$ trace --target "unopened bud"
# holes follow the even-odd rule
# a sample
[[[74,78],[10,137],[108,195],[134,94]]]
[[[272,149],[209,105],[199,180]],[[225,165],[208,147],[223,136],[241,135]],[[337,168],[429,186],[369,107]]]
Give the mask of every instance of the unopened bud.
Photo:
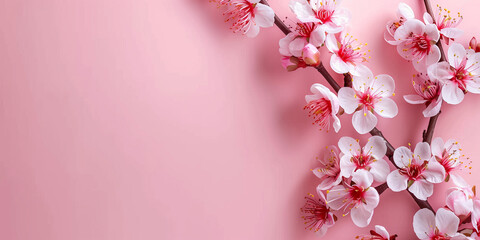
[[[311,66],[318,66],[320,63],[320,53],[317,48],[313,45],[309,43],[304,47],[302,51],[302,55],[303,61],[307,64]]]

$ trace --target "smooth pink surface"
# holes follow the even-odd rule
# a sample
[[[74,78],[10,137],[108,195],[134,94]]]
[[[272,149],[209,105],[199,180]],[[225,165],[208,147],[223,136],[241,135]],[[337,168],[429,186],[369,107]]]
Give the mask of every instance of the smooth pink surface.
[[[254,40],[231,34],[217,9],[205,0],[174,1],[142,0],[30,0],[2,1],[0,12],[0,75],[0,192],[0,239],[16,240],[33,239],[37,240],[210,239],[317,239],[313,233],[304,229],[299,210],[307,193],[313,193],[318,181],[309,171],[316,166],[315,158],[327,145],[335,144],[342,135],[356,136],[348,116],[343,116],[340,134],[319,132],[303,110],[304,97],[312,83],[325,81],[313,68],[286,73],[279,64],[278,41],[283,34],[276,28],[264,30]],[[395,15],[397,1],[373,0],[346,0],[341,4],[352,11],[351,33],[372,50],[369,66],[376,74],[385,73],[392,75],[397,83],[396,100],[401,111],[394,120],[380,119],[379,127],[395,147],[418,142],[428,121],[421,116],[422,107],[407,105],[401,96],[413,92],[410,84],[413,67],[397,55],[395,49],[383,41],[384,24]],[[392,233],[398,233],[401,239],[413,239],[412,216],[418,208],[406,192],[396,193],[386,190],[369,228],[361,229],[354,226],[349,217],[341,218],[324,239],[352,239],[359,234],[365,234],[376,224],[382,224]],[[436,136],[456,137],[463,146],[465,154],[471,158],[474,174],[479,170],[478,125],[480,96],[469,94],[459,107],[445,106],[437,127]],[[461,10],[465,18],[461,26],[467,33],[458,41],[465,44],[474,33],[478,33],[478,4],[468,0],[448,1],[436,1],[454,12]],[[436,208],[444,204],[444,190],[449,184],[434,187],[437,191],[432,202]],[[282,16],[290,15],[286,0],[271,0],[273,7]],[[419,16],[423,11],[422,0],[408,0]],[[465,173],[471,185],[480,182],[480,175]]]

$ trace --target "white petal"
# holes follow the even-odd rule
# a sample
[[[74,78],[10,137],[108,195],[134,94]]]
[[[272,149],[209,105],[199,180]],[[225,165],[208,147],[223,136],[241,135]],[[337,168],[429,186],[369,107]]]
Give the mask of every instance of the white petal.
[[[419,72],[427,72],[428,67],[433,64],[438,62],[440,60],[441,54],[439,49],[438,46],[434,45],[433,45],[429,54],[419,61],[417,60],[418,61],[413,60],[412,63],[416,71],[417,70]]]
[[[440,111],[442,104],[442,99],[441,97],[437,97],[439,98],[435,101],[431,102],[423,112],[424,117],[428,117],[426,118],[432,117],[438,114]]]
[[[390,189],[395,192],[399,192],[405,190],[407,187],[408,177],[399,173],[399,171],[398,169],[393,171],[387,176],[387,184]]]
[[[384,74],[381,75],[379,75],[374,78],[371,84],[372,91],[373,91],[380,96],[385,97],[391,97],[395,90],[395,83],[392,77],[388,75]]]
[[[427,168],[423,174],[422,174],[428,182],[435,183],[440,183],[444,181],[445,179],[445,170],[443,166],[434,159],[432,159],[428,164]]]
[[[376,225],[375,228],[375,232],[379,234],[382,237],[389,240],[390,236],[388,232],[385,228],[385,227],[378,225]]]
[[[455,28],[445,28],[443,29],[439,32],[445,36],[445,37],[453,39],[461,37],[463,34],[464,33],[463,30]]]
[[[431,144],[431,151],[433,155],[441,158],[443,154],[444,148],[444,141],[439,137],[438,137],[434,139],[433,140]]]
[[[259,33],[260,29],[258,25],[254,24],[252,24],[247,32],[245,33],[247,37],[252,38],[256,37]]]
[[[395,33],[395,36],[394,36],[396,40],[404,40],[412,33],[416,34],[421,35],[425,32],[425,24],[420,21],[416,19],[407,19],[409,20],[405,21],[404,25],[400,26]]]
[[[431,15],[427,12],[425,12],[423,16],[423,19],[426,24],[433,24],[433,19]]]
[[[316,18],[315,14],[312,9],[309,3],[305,0],[294,0],[290,1],[289,6],[291,10],[297,17],[300,21],[305,23],[308,22],[320,22],[320,20]]]
[[[363,150],[368,153],[376,159],[378,160],[383,158],[385,156],[387,149],[385,139],[379,136],[373,136],[368,139],[368,143],[364,146]]]
[[[444,101],[450,104],[454,104],[452,105],[458,104],[463,101],[464,97],[464,92],[454,83],[450,81],[447,81],[444,86],[442,90],[442,97]]]
[[[416,234],[419,239],[429,239],[429,235],[434,232],[435,226],[435,216],[433,212],[428,209],[423,208],[416,212],[414,216],[413,223],[414,230]]]
[[[468,80],[466,83],[466,89],[467,91],[472,93],[479,94],[480,92],[480,79],[474,79],[472,80]]]
[[[359,143],[354,139],[350,137],[343,137],[339,139],[338,145],[342,153],[349,156],[355,156],[359,154],[360,154],[361,149]]]
[[[279,40],[279,52],[284,56],[292,56],[292,55],[289,49],[289,44],[295,39],[296,35],[295,33],[289,33],[288,35],[283,38]]]
[[[396,164],[399,168],[403,168],[409,165],[412,159],[412,154],[411,150],[406,147],[402,146],[396,149],[395,148],[393,159],[394,157],[395,166]]]
[[[434,24],[426,24],[425,30],[425,34],[432,40],[436,42],[438,41],[440,37],[440,33],[436,25]]]
[[[334,34],[328,34],[326,37],[325,44],[328,50],[333,53],[338,52],[339,48],[338,47],[338,42]]]
[[[356,184],[357,185],[366,188],[370,187],[373,182],[373,176],[367,171],[363,169],[360,169],[352,173],[352,182],[353,180]]]
[[[437,210],[437,212],[435,218],[436,227],[437,227],[440,233],[449,235],[450,236],[454,235],[457,232],[459,223],[459,219],[454,213],[443,208],[441,208]]]
[[[351,218],[355,225],[359,227],[366,227],[370,222],[373,215],[373,210],[369,210],[365,208],[363,204],[353,208],[351,211]]]
[[[313,30],[310,36],[309,42],[315,46],[318,47],[322,46],[322,45],[325,41],[326,36],[325,35],[325,31],[321,26],[317,26],[314,31]]]
[[[345,111],[348,114],[352,114],[358,107],[358,100],[357,100],[355,91],[351,88],[347,87],[343,87],[339,90],[338,95],[338,97],[340,105]]]
[[[438,62],[440,63],[436,63],[429,66],[427,70],[428,72],[428,76],[432,79],[440,80],[440,81],[444,82],[450,79],[452,76],[450,72],[450,67],[449,63],[445,62]]]
[[[264,28],[271,27],[273,26],[274,22],[274,18],[275,14],[273,10],[268,6],[261,3],[257,3],[257,4],[254,11],[255,15],[255,23]]]
[[[292,55],[296,57],[301,57],[302,55],[303,49],[308,42],[307,43],[306,38],[302,37],[299,37],[295,39],[289,44],[289,50]]]
[[[337,210],[341,208],[345,204],[344,199],[345,201],[345,197],[348,193],[345,188],[341,185],[336,185],[338,186],[334,186],[327,194],[327,202],[329,206],[330,207],[334,210]]]
[[[418,95],[414,94],[415,95],[407,95],[403,96],[405,101],[408,103],[413,104],[423,104],[427,102],[427,100],[426,100],[422,97]]]
[[[424,162],[422,161],[428,161],[431,157],[431,153],[430,146],[428,143],[424,142],[418,142],[416,146],[414,152],[415,158],[416,158],[421,161],[417,163],[420,164]]]
[[[460,67],[463,60],[466,56],[466,51],[464,47],[461,44],[457,43],[452,43],[448,50],[448,61],[452,67],[456,68]]]
[[[349,178],[355,170],[356,169],[356,165],[351,161],[351,156],[347,155],[345,155],[341,157],[340,163],[341,175],[344,177]]]
[[[370,188],[364,193],[365,207],[367,209],[373,210],[378,206],[379,202],[379,195],[376,189],[374,188]]]
[[[405,18],[406,19],[411,19],[415,17],[414,14],[413,10],[410,7],[410,6],[405,3],[402,2],[398,4],[397,14],[401,17]]]
[[[377,114],[385,118],[391,118],[395,117],[398,113],[398,108],[396,104],[392,99],[384,97],[378,102],[374,105],[374,109]]]
[[[384,183],[387,179],[388,174],[390,173],[390,169],[389,165],[385,160],[381,159],[372,163],[371,166],[370,172],[373,176],[374,180],[379,183]]]
[[[411,193],[413,193],[417,198],[421,200],[425,200],[433,194],[433,184],[422,179],[414,182],[408,189]]]
[[[333,124],[334,129],[336,133],[338,133],[341,127],[341,123],[338,117],[337,116],[333,116],[334,121]]]
[[[377,124],[377,118],[374,114],[369,111],[364,110],[360,110],[360,111],[355,112],[352,118],[352,122],[353,126],[358,133],[363,134],[370,132]]]
[[[345,26],[349,21],[351,17],[351,15],[350,13],[346,8],[336,9],[332,17],[331,21],[337,25],[338,26]]]
[[[335,71],[335,72],[343,74],[344,73],[348,73],[350,69],[347,63],[345,62],[339,57],[335,54],[332,54],[330,62],[331,69]]]

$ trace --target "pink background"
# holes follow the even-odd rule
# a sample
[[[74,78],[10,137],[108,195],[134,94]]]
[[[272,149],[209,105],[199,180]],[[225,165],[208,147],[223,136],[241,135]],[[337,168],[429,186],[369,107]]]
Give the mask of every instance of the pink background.
[[[0,239],[16,240],[31,239],[41,240],[210,239],[317,239],[313,233],[305,230],[299,211],[305,195],[313,192],[318,181],[309,171],[316,166],[315,158],[328,145],[336,143],[341,135],[359,137],[352,128],[349,116],[343,116],[340,134],[319,132],[303,110],[304,96],[313,82],[325,83],[313,68],[286,73],[279,64],[278,41],[283,35],[277,28],[266,29],[254,40],[231,34],[217,9],[205,0],[172,1],[162,0],[19,0],[1,1],[0,8],[0,140]],[[407,105],[402,99],[402,95],[413,92],[409,81],[414,69],[396,54],[395,48],[383,42],[384,23],[395,16],[397,1],[373,0],[346,0],[341,4],[352,11],[351,33],[372,50],[369,66],[376,74],[385,73],[393,76],[397,84],[396,98],[400,111],[394,120],[380,119],[379,127],[395,147],[417,142],[428,121],[421,116],[422,107]],[[435,136],[456,137],[463,146],[465,154],[475,161],[480,153],[477,140],[480,96],[469,94],[459,107],[445,106]],[[414,239],[411,219],[417,208],[407,192],[397,193],[386,190],[370,226],[382,224],[402,239]],[[461,9],[466,21],[460,25],[467,33],[459,42],[466,44],[473,33],[478,33],[478,4],[470,0],[446,1],[436,1],[455,12]],[[324,239],[350,239],[369,230],[356,228],[348,217],[341,218]],[[272,6],[282,17],[288,15],[287,0],[271,0]],[[437,187],[433,207],[443,206],[447,183]],[[421,0],[408,0],[419,16],[424,10]],[[479,175],[464,173],[471,185],[479,182]],[[473,172],[480,168],[480,163],[473,162]]]

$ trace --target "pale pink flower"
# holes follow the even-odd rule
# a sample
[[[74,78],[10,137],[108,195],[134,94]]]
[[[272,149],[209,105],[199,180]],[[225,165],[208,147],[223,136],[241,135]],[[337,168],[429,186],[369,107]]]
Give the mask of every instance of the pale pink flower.
[[[394,21],[390,21],[387,23],[386,30],[384,33],[384,38],[389,44],[396,45],[396,41],[394,37],[394,35],[397,29],[404,24],[405,21],[409,19],[414,19],[415,17],[414,13],[410,6],[405,3],[402,2],[398,4],[397,13],[397,15],[398,19]]]
[[[440,49],[434,44],[439,40],[440,34],[435,24],[428,24],[426,25],[422,22],[416,19],[408,19],[396,30],[394,35],[395,41],[395,45],[397,45],[397,52],[405,59],[411,61],[413,65],[418,72],[426,72],[428,66],[439,61],[440,57]]]
[[[264,4],[260,3],[259,4],[260,0],[222,0],[218,3],[228,8],[224,13],[226,17],[226,22],[232,21],[232,25],[231,29],[235,32],[241,32],[249,37],[253,37],[257,36],[260,30],[260,27],[265,28],[273,26],[275,13],[270,7]]]
[[[413,154],[409,148],[402,146],[396,149],[393,156],[395,164],[399,169],[393,171],[388,175],[387,180],[388,187],[393,191],[396,192],[402,191],[408,188],[409,191],[415,195],[418,199],[425,200],[433,194],[433,184],[442,182],[445,178],[445,169],[435,160],[432,157],[429,144],[425,142],[421,142],[417,144]]]
[[[458,217],[454,213],[443,208],[437,210],[436,215],[428,209],[421,209],[414,215],[413,224],[414,230],[418,238],[422,240],[432,240],[443,239],[447,240],[450,239],[454,240],[467,239],[465,236],[457,232],[460,221]]]
[[[427,106],[423,113],[424,117],[432,117],[438,114],[441,108],[442,103],[441,90],[441,83],[437,80],[431,79],[426,75],[421,73],[413,76],[412,82],[416,95],[405,95],[404,98],[408,103],[413,104],[424,104]]]
[[[458,12],[456,17],[452,17],[450,14],[450,11],[437,5],[437,15],[435,21],[429,13],[425,12],[423,17],[426,24],[436,24],[438,30],[440,31],[441,37],[444,37],[448,45],[449,39],[455,40],[454,39],[462,36],[463,32],[462,30],[455,28],[462,22],[463,18]]]
[[[328,147],[327,146],[327,150],[324,154],[323,158],[318,159],[320,163],[320,167],[318,167],[312,170],[315,175],[320,179],[320,183],[317,188],[317,189],[321,190],[325,190],[329,189],[334,186],[339,184],[342,180],[342,177],[339,164],[340,160],[339,155],[339,150],[333,145]]]
[[[388,174],[390,173],[390,168],[387,162],[383,159],[387,151],[387,147],[384,138],[377,136],[371,136],[368,140],[366,145],[362,148],[356,140],[350,137],[342,137],[339,141],[338,145],[343,154],[340,161],[340,167],[342,176],[348,178],[356,171],[362,169],[366,170],[369,175],[371,175],[376,182],[381,183],[385,182]]]
[[[320,237],[324,235],[330,227],[334,225],[336,217],[334,215],[331,210],[326,203],[326,200],[324,195],[317,187],[318,201],[313,194],[310,194],[309,197],[305,197],[306,202],[303,208],[301,208],[301,212],[305,215],[301,217],[305,220],[306,228],[307,229],[315,231]]]
[[[333,93],[326,87],[321,84],[316,83],[311,86],[312,95],[306,95],[305,98],[307,105],[303,108],[309,111],[309,116],[314,118],[313,124],[318,124],[321,129],[325,129],[328,131],[330,128],[331,122],[336,133],[341,129],[341,124],[337,114],[340,108],[339,101],[336,95]]]
[[[476,231],[478,232],[480,228],[480,199],[476,198],[474,198],[473,201],[473,210],[471,214],[471,218],[472,224]],[[328,199],[328,196],[327,197]]]
[[[390,236],[387,230],[383,226],[379,225],[375,225],[375,230],[371,230],[370,233],[370,235],[368,236],[357,237],[356,239],[365,240],[395,240],[397,237],[397,235],[394,235]]]
[[[450,139],[445,142],[439,137],[433,140],[431,144],[432,154],[439,163],[444,167],[446,175],[446,180],[452,179],[461,177],[454,173],[454,171],[458,170],[463,162],[463,156],[461,152],[461,147],[456,140]]]
[[[361,68],[367,68],[360,63],[367,61],[366,55],[366,51],[361,48],[366,45],[358,44],[355,39],[350,35],[348,33],[342,32],[338,38],[335,34],[328,34],[326,38],[325,44],[329,51],[333,53],[330,60],[330,65],[335,72],[340,73],[351,73],[358,76],[362,70]]]
[[[471,187],[460,177],[452,178],[452,180],[456,186],[447,190],[446,205],[449,209],[453,211],[457,216],[462,216],[466,217],[473,212],[473,202],[475,198],[475,187]]]
[[[332,0],[291,0],[289,5],[291,10],[297,17],[301,22],[307,23],[311,22],[315,23],[319,23],[325,27],[322,29],[328,33],[337,33],[343,30],[344,27],[348,22],[350,18],[350,13],[345,9],[337,9],[336,4],[340,1]]]
[[[334,186],[331,190],[327,191],[327,202],[330,207],[335,210],[339,210],[343,208],[344,216],[349,213],[351,214],[351,218],[355,225],[359,227],[366,227],[370,222],[374,212],[374,210],[377,206],[379,202],[379,195],[375,188],[371,187],[374,178],[365,170],[361,169],[352,174],[352,181],[356,184],[352,185],[345,183],[341,185]]]
[[[339,90],[338,95],[340,105],[348,115],[354,113],[352,120],[352,123],[356,131],[361,134],[369,133],[377,124],[377,117],[372,113],[374,112],[383,117],[388,118],[392,118],[396,116],[398,112],[397,104],[389,97],[394,95],[395,83],[391,76],[385,74],[374,77],[370,70],[366,67],[368,73],[362,74],[359,76],[353,76],[352,88],[348,87],[344,87]]]
[[[472,51],[467,51],[461,44],[453,43],[448,50],[448,62],[441,62],[434,64],[428,68],[428,73],[431,78],[439,79],[444,85],[442,91],[442,97],[448,104],[458,104],[463,100],[465,92],[480,93],[480,67],[479,63],[480,59],[480,53],[475,53]]]
[[[477,43],[477,41],[475,37],[472,37],[472,38],[469,43],[469,49],[471,49],[475,52],[480,52],[480,43]]]

